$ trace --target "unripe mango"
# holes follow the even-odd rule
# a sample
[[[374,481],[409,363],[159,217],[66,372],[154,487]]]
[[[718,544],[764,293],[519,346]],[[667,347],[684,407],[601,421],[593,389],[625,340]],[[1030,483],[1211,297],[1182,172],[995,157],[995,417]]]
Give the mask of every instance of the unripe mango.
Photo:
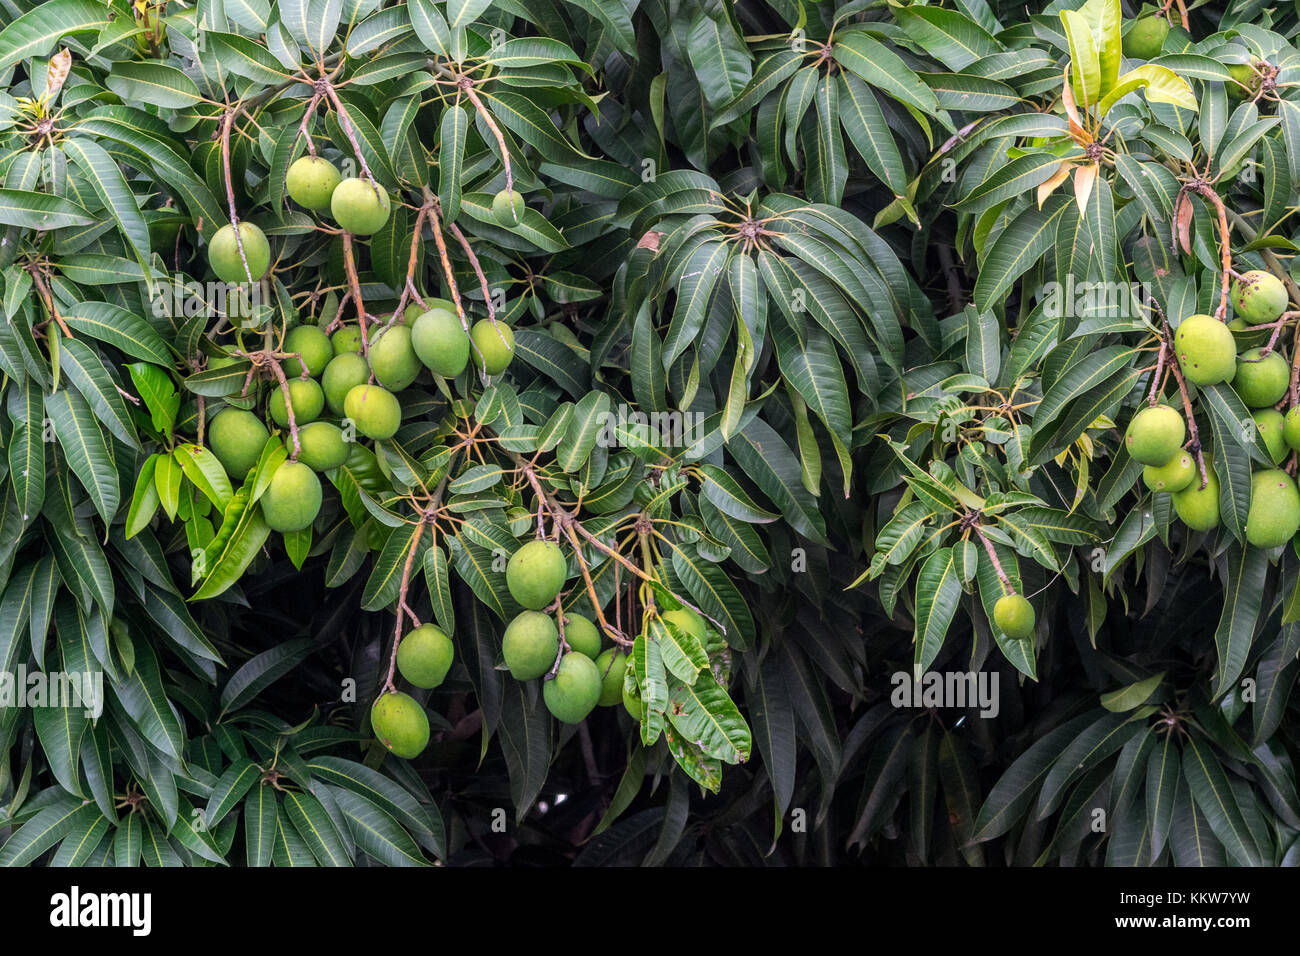
[[[600,673],[595,663],[585,655],[577,652],[570,652],[562,658],[554,678],[544,681],[543,690],[544,701],[549,711],[562,723],[579,724],[594,709],[602,694],[602,683]]]
[[[1286,543],[1300,530],[1300,494],[1293,479],[1282,469],[1269,469],[1255,472],[1252,478],[1251,500],[1245,530],[1248,543],[1259,548],[1273,548]]]
[[[627,654],[618,648],[612,647],[600,653],[595,659],[597,670],[601,677],[601,692],[597,705],[606,707],[615,705],[622,699],[625,674],[628,658]]]
[[[270,434],[264,423],[256,415],[242,409],[226,408],[218,412],[208,425],[207,442],[210,449],[219,460],[229,476],[238,482],[243,479],[257,462]]]
[[[324,158],[315,156],[303,156],[290,165],[285,180],[286,190],[291,198],[300,205],[312,211],[321,211],[329,208],[332,193],[341,181],[341,174],[333,164]]]
[[[1210,462],[1206,460],[1206,485],[1202,489],[1199,473],[1185,489],[1172,495],[1172,501],[1176,514],[1189,528],[1199,531],[1210,531],[1220,524],[1219,482]]]
[[[433,624],[424,624],[407,633],[402,639],[397,652],[397,667],[402,676],[414,686],[424,689],[436,688],[443,682],[450,668],[454,652],[452,641],[442,629]]]
[[[313,421],[299,429],[300,452],[298,460],[317,472],[323,472],[339,467],[345,463],[349,454],[349,444],[344,439],[341,429],[332,423],[321,421]],[[286,434],[285,441],[287,450],[292,451],[292,438]]]
[[[480,371],[490,376],[498,375],[508,367],[513,357],[515,346],[513,331],[505,322],[482,319],[473,325],[470,335],[475,349],[472,356],[475,367]]]
[[[334,356],[333,346],[329,338],[320,327],[309,325],[294,326],[286,335],[283,346],[284,353],[297,353],[301,358],[286,359],[283,364],[285,374],[290,378],[301,377],[304,365],[309,376],[315,377],[320,375]]]
[[[322,488],[316,473],[307,465],[300,462],[286,461],[277,468],[260,502],[266,523],[272,530],[286,533],[299,531],[311,525],[320,510],[322,501]]]
[[[1188,451],[1180,451],[1171,458],[1169,462],[1161,466],[1148,465],[1144,467],[1143,474],[1144,482],[1152,492],[1177,492],[1185,488],[1198,474],[1193,456]]]
[[[502,189],[494,197],[492,203],[492,214],[498,225],[508,229],[513,229],[521,223],[525,207],[524,197],[517,190],[508,190]]]
[[[457,314],[438,308],[422,313],[414,322],[411,329],[411,344],[418,359],[435,374],[450,378],[459,375],[468,364],[470,353],[470,342]]]
[[[1287,444],[1284,437],[1285,421],[1281,413],[1270,407],[1253,411],[1252,416],[1257,431],[1269,452],[1270,458],[1273,464],[1280,464],[1288,452]]]
[[[1183,417],[1177,410],[1165,405],[1144,406],[1132,419],[1125,438],[1126,448],[1134,459],[1145,465],[1161,466],[1170,461],[1179,450],[1185,436],[1185,426]]]
[[[379,231],[387,222],[390,212],[390,201],[383,189],[372,186],[368,180],[353,177],[342,180],[331,194],[330,207],[334,220],[345,230],[356,235],[369,236]]]
[[[370,375],[370,370],[363,355],[358,352],[344,352],[334,357],[325,368],[321,381],[326,403],[333,414],[342,416],[345,412],[344,407],[347,395],[356,386],[366,384]]]
[[[579,652],[595,660],[601,651],[601,636],[594,623],[584,616],[570,613],[565,615],[565,638],[571,650]]]
[[[1271,323],[1278,319],[1286,309],[1288,303],[1286,290],[1282,282],[1270,272],[1262,270],[1250,270],[1234,281],[1231,293],[1231,299],[1234,309],[1238,315],[1252,325]]]
[[[377,385],[357,385],[349,391],[345,400],[345,415],[354,422],[357,431],[366,437],[382,440],[390,438],[396,433],[401,421],[401,406],[392,393]]]
[[[399,757],[411,759],[419,755],[427,745],[430,733],[428,718],[423,709],[411,696],[401,692],[385,693],[375,700],[371,712],[372,729],[376,737],[386,748]]]
[[[1290,377],[1290,366],[1278,352],[1274,351],[1265,356],[1259,347],[1244,353],[1238,358],[1236,376],[1233,381],[1233,387],[1245,405],[1251,408],[1259,408],[1272,405],[1279,401],[1288,389]]]
[[[1287,445],[1293,450],[1300,450],[1300,407],[1293,407],[1285,415],[1284,422],[1283,435]]]
[[[262,230],[254,224],[240,221],[239,226],[239,241],[236,240],[235,229],[229,224],[222,226],[213,236],[208,245],[208,258],[213,271],[221,281],[229,283],[241,283],[260,280],[268,271],[270,264],[270,249],[268,241]],[[244,257],[241,260],[239,246],[242,242]],[[246,259],[248,267],[247,272],[243,263]]]
[[[1006,594],[999,598],[994,606],[994,623],[1001,632],[1011,639],[1023,640],[1033,636],[1035,624],[1035,612],[1029,601],[1019,594]]]
[[[506,628],[503,637],[503,658],[512,676],[518,680],[530,680],[546,674],[552,667],[559,649],[559,635],[554,621],[547,615],[538,611],[526,610],[517,615]]]
[[[376,336],[370,343],[370,363],[379,384],[394,392],[404,389],[414,381],[421,368],[421,364],[411,344],[411,330],[403,325],[395,324]]]
[[[296,426],[300,426],[311,422],[318,418],[324,409],[325,397],[320,385],[313,379],[292,378],[288,380],[288,389]],[[268,406],[269,415],[275,423],[283,428],[289,425],[283,389],[277,387],[272,391]]]
[[[563,552],[559,546],[553,542],[538,539],[525,543],[509,559],[506,569],[506,582],[511,595],[522,607],[536,611],[550,605],[559,593],[567,577],[567,563]]]
[[[1175,349],[1181,370],[1187,379],[1197,385],[1209,385],[1231,381],[1236,371],[1236,344],[1231,332],[1224,323],[1210,315],[1196,314],[1183,319],[1175,333]]]
[[[331,343],[335,356],[346,353],[358,353],[362,351],[363,347],[361,331],[358,326],[349,325],[341,327],[335,331],[331,337]]]
[[[1147,60],[1158,56],[1162,49],[1164,41],[1170,30],[1170,24],[1164,17],[1151,15],[1137,19],[1122,38],[1122,51],[1125,56],[1135,59]]]
[[[669,610],[662,613],[662,618],[673,625],[679,630],[694,637],[703,643],[706,638],[706,625],[704,619],[691,608],[681,607],[683,608]]]

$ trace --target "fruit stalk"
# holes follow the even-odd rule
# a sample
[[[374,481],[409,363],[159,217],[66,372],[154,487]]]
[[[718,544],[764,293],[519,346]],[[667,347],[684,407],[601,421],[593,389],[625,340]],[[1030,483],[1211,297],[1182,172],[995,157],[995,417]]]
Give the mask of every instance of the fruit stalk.
[[[992,564],[996,574],[1006,594],[1014,596],[1017,592],[1005,572],[991,542],[983,533],[978,520],[980,515],[976,511],[973,515],[974,519],[970,526],[982,544]]]
[[[1171,361],[1169,367],[1177,381],[1184,410],[1188,433],[1190,437],[1184,447],[1192,451],[1197,462],[1198,470],[1201,480],[1200,489],[1204,489],[1208,483],[1208,478],[1199,433],[1185,379],[1177,361]],[[1168,349],[1171,355],[1175,355],[1173,333],[1166,317],[1161,312],[1161,320],[1163,328],[1163,348]]]
[[[230,132],[239,109],[238,106],[226,109],[220,125],[220,138],[223,173],[227,196],[229,218],[236,245],[245,274],[251,284],[255,281],[244,250],[233,188],[231,164]]]
[[[615,642],[628,647],[633,643],[605,618],[588,566],[581,552],[581,543],[578,539],[579,533],[599,550],[647,581],[655,581],[649,574],[628,560],[619,552],[609,547],[589,533],[573,515],[544,490],[535,473],[533,466],[516,453],[510,452],[510,456],[529,482],[538,498],[540,507],[544,504],[556,525],[561,528],[572,546],[586,590],[596,614],[598,624]]]
[[[425,203],[418,209],[412,232],[406,276],[401,295],[391,318],[385,326],[385,330],[397,321],[398,317],[403,315],[409,298],[413,296],[423,309],[425,302],[416,289],[413,282],[419,259],[419,246],[421,229],[431,207],[431,201],[426,197]]]
[[[470,333],[470,327],[465,313],[442,231],[442,225],[436,206],[430,205],[429,212],[433,233],[440,260],[449,289],[450,299],[454,304],[463,329],[470,338],[470,346],[478,360],[475,364],[477,368],[482,369],[486,363],[485,357]],[[489,296],[489,309],[491,308]]]
[[[570,651],[565,632],[565,616],[563,608],[563,594],[560,594],[546,610],[554,613],[558,632],[558,643],[556,656],[553,665],[545,676],[544,680],[550,680],[554,678],[565,655]]]
[[[277,379],[285,404],[285,408],[293,449],[290,461],[296,461],[301,452],[298,429],[287,379],[279,361],[268,353],[263,353],[263,363],[269,365]]]
[[[40,269],[37,265],[31,264],[27,268],[34,285],[41,297],[47,311],[59,327],[63,335],[68,338],[74,338],[73,334],[66,324],[58,310],[49,288],[44,279]]]
[[[488,282],[480,263],[467,238],[455,223],[449,223],[448,227],[466,254],[469,264],[479,281],[484,297],[488,313],[489,320],[495,322],[495,310]],[[464,324],[464,316],[461,320]]]
[[[404,614],[409,614],[416,627],[420,626],[419,620],[410,609],[406,601],[415,556],[419,550],[419,545],[422,540],[424,530],[430,519],[431,509],[424,511],[417,523],[416,531],[409,546],[403,567],[396,610],[396,620],[394,638],[383,691],[389,693],[395,692],[394,675],[396,669],[398,648],[401,642],[404,618]]]
[[[347,111],[332,85],[326,80],[321,80],[318,88],[322,88],[339,114],[340,125],[345,135],[348,139],[354,151],[362,172],[372,188],[378,192],[379,188],[367,164],[357,139]]]
[[[305,139],[309,155],[315,158],[317,154],[313,139],[307,129],[322,96],[318,93],[312,96],[305,109],[295,139],[295,146],[297,138]]]
[[[343,230],[342,234],[343,242],[344,261],[349,287],[348,297],[355,303],[357,313],[363,353],[369,365],[370,358],[367,319],[355,258],[351,234]],[[369,380],[373,383],[374,379],[373,371]],[[340,304],[340,315],[342,312],[342,304]]]
[[[1228,303],[1231,277],[1233,272],[1231,262],[1230,233],[1225,205],[1215,190],[1205,181],[1199,178],[1190,183],[1184,185],[1184,189],[1193,189],[1214,207],[1216,211],[1220,236],[1221,278],[1220,304],[1215,312],[1215,317],[1225,321]]]
[[[474,81],[470,76],[462,75],[456,79],[457,88],[464,92],[494,136],[501,153],[506,180],[505,188],[508,193],[513,190],[513,177],[510,156],[502,133],[491,115],[474,89]],[[515,218],[517,223],[518,217],[516,213]]]

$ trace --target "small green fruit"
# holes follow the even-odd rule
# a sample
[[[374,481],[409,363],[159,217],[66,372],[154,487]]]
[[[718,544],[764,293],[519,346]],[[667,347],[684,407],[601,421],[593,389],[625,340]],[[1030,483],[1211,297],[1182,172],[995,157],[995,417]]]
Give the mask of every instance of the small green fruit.
[[[517,615],[506,628],[503,637],[503,657],[512,676],[518,680],[530,680],[546,674],[552,667],[559,649],[559,635],[554,621],[547,615],[538,611],[526,610]]]
[[[621,694],[625,709],[633,719],[639,722],[644,718],[645,706],[633,682],[633,687],[629,689],[626,677]]]
[[[443,682],[451,666],[454,651],[451,639],[437,625],[425,624],[412,630],[403,637],[397,651],[397,667],[403,677],[414,686],[424,689],[436,688]]]
[[[370,370],[365,359],[359,352],[345,352],[338,355],[328,363],[322,376],[322,386],[327,405],[333,414],[341,416],[345,413],[344,406],[347,395],[354,387],[365,384],[369,380]]]
[[[1286,443],[1291,449],[1300,451],[1300,407],[1294,407],[1287,412],[1284,419],[1283,436]]]
[[[565,638],[571,650],[581,653],[595,660],[600,653],[601,643],[601,636],[594,623],[584,616],[575,614],[565,614]]]
[[[994,607],[994,623],[1003,634],[1012,639],[1024,640],[1033,636],[1035,625],[1035,612],[1029,601],[1019,594],[1006,594],[998,599]]]
[[[331,196],[330,207],[333,218],[345,230],[355,235],[368,236],[378,232],[386,223],[390,214],[390,202],[386,193],[370,184],[367,180],[359,178],[349,178],[341,181]]]
[[[270,434],[264,423],[255,415],[248,411],[234,408],[224,408],[215,415],[208,426],[207,443],[230,477],[240,482],[257,462]]]
[[[497,224],[504,228],[516,228],[522,221],[525,208],[525,202],[523,197],[518,191],[502,189],[494,197],[492,203],[492,212]]]
[[[299,531],[310,526],[320,511],[322,500],[322,490],[319,478],[309,466],[300,462],[286,461],[276,469],[267,488],[260,501],[265,522],[273,531],[286,532]]]
[[[1252,477],[1251,499],[1245,530],[1248,543],[1259,548],[1273,548],[1286,543],[1300,530],[1300,494],[1293,479],[1285,472],[1279,469],[1256,471]]]
[[[377,739],[396,756],[411,760],[423,752],[429,740],[430,730],[428,719],[423,709],[415,699],[401,691],[381,695],[372,706],[371,715],[372,729]]]
[[[1253,97],[1258,90],[1260,78],[1251,64],[1227,64],[1232,79],[1225,83],[1225,87],[1228,97],[1233,100],[1240,101]]]
[[[1201,314],[1186,317],[1180,324],[1175,334],[1175,349],[1180,366],[1185,376],[1196,385],[1209,385],[1231,381],[1236,371],[1236,344],[1232,334],[1225,324],[1212,316]]]
[[[475,323],[470,333],[475,349],[473,360],[475,367],[480,371],[490,376],[498,375],[508,367],[512,359],[515,345],[514,336],[510,327],[503,322],[483,319]]]
[[[684,607],[667,611],[662,614],[662,618],[673,625],[679,630],[694,637],[701,642],[706,641],[706,625],[704,619],[692,609]]]
[[[333,345],[322,329],[312,325],[298,325],[289,330],[284,339],[283,348],[284,353],[294,353],[302,358],[285,359],[283,367],[286,375],[291,378],[301,376],[305,364],[308,376],[317,377],[321,374],[334,356]]]
[[[324,472],[341,466],[346,462],[349,454],[349,447],[340,428],[332,423],[321,421],[313,421],[299,429],[300,454],[297,459],[317,472]],[[292,437],[286,434],[285,441],[287,450],[292,451]]]
[[[602,694],[602,683],[600,673],[592,659],[580,653],[570,652],[563,657],[554,677],[544,682],[543,689],[544,701],[549,711],[561,722],[569,724],[581,723],[595,707]]]
[[[1122,40],[1122,48],[1124,56],[1135,59],[1148,60],[1160,54],[1164,41],[1170,30],[1170,24],[1165,18],[1157,16],[1145,16],[1135,21]]]
[[[411,344],[419,360],[435,374],[448,378],[458,376],[469,362],[470,343],[458,316],[454,313],[440,308],[435,308],[421,314],[414,322],[411,328]]]
[[[390,438],[396,433],[401,421],[401,408],[396,396],[379,385],[363,385],[354,386],[347,394],[344,404],[345,416],[353,421],[358,432],[368,438],[383,440]]]
[[[370,362],[377,381],[391,391],[401,391],[413,382],[421,369],[421,364],[411,345],[411,330],[405,326],[395,324],[377,336],[370,344]]]
[[[597,705],[605,707],[616,705],[622,698],[628,655],[620,649],[612,647],[600,653],[595,659],[596,668],[601,677],[601,691]]]
[[[1273,464],[1280,464],[1288,452],[1284,433],[1285,427],[1285,419],[1281,413],[1270,407],[1253,411],[1252,416],[1257,431],[1267,448]]]
[[[1276,321],[1286,309],[1288,302],[1286,290],[1282,282],[1271,273],[1263,270],[1250,270],[1233,282],[1231,298],[1234,309],[1238,315],[1253,326]]]
[[[1232,386],[1247,407],[1258,408],[1273,405],[1281,399],[1289,387],[1290,365],[1276,350],[1263,357],[1260,347],[1244,352],[1237,361],[1237,371]]]
[[[1170,461],[1179,450],[1185,436],[1185,426],[1182,414],[1165,404],[1143,407],[1133,418],[1126,434],[1125,443],[1130,455],[1137,461],[1145,465],[1161,466]]]
[[[506,579],[508,589],[514,599],[524,608],[537,611],[550,605],[559,593],[567,577],[567,564],[563,551],[556,543],[544,540],[532,540],[520,547],[507,562]]]
[[[209,262],[214,272],[221,281],[229,283],[240,283],[260,280],[268,271],[270,264],[270,248],[267,238],[260,228],[250,222],[239,222],[239,242],[236,239],[234,228],[230,224],[220,227],[209,242],[208,252]],[[244,259],[240,257],[239,243],[243,246]],[[245,258],[248,265],[248,271],[243,267]]]
[[[1249,322],[1238,315],[1233,318],[1228,324],[1228,328],[1232,333],[1239,352],[1265,344],[1270,336],[1269,329],[1255,329],[1251,327],[1256,323]]]
[[[321,211],[329,208],[332,194],[341,181],[341,174],[333,164],[321,157],[303,156],[294,162],[287,171],[285,185],[289,196],[300,205],[310,210]]]
[[[1152,492],[1177,492],[1188,486],[1197,474],[1196,464],[1191,454],[1185,451],[1179,451],[1165,464],[1160,466],[1148,465],[1144,467],[1143,474],[1144,482]]]
[[[331,337],[333,351],[336,356],[345,353],[358,353],[362,351],[363,346],[360,328],[356,326],[343,326],[335,331]]]
[[[1206,460],[1206,485],[1202,489],[1199,475],[1183,490],[1172,495],[1175,512],[1183,523],[1193,530],[1208,531],[1217,527],[1220,523],[1219,482],[1210,462]]]
[[[313,379],[292,378],[288,380],[288,388],[296,425],[301,426],[311,422],[318,418],[324,409],[325,397],[320,385]],[[288,416],[284,398],[283,389],[277,387],[272,391],[268,406],[270,416],[275,423],[283,428],[288,426]]]

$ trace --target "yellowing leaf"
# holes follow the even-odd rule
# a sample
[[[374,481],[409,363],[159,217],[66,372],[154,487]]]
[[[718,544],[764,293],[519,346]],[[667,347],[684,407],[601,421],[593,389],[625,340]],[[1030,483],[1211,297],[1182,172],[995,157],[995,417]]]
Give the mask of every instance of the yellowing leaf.
[[[1142,87],[1149,103],[1164,103],[1191,110],[1197,110],[1198,103],[1188,83],[1166,67],[1150,64],[1145,64],[1122,75],[1102,100],[1099,107],[1099,115],[1104,116],[1122,97]]]
[[[1037,196],[1037,204],[1040,209],[1050,194],[1066,180],[1075,164],[1068,161],[1063,161],[1052,175],[1038,187]]]

